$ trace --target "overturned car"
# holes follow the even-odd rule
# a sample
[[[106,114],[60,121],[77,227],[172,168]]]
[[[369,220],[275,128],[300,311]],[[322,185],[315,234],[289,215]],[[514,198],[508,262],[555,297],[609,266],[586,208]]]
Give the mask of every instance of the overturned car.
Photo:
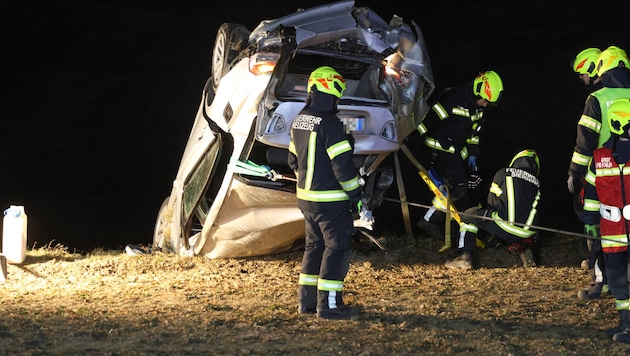
[[[242,257],[280,253],[302,245],[304,230],[303,216],[297,207],[295,178],[287,163],[292,118],[303,108],[307,93],[306,82],[311,71],[322,65],[332,66],[346,79],[347,89],[340,101],[338,117],[355,140],[354,163],[362,179],[365,205],[368,209],[379,206],[383,194],[395,179],[394,169],[386,158],[399,149],[400,143],[422,120],[429,109],[427,101],[435,86],[423,36],[417,24],[407,25],[396,15],[387,23],[368,7],[356,7],[353,1],[342,1],[303,10],[277,19],[263,21],[251,31],[241,24],[225,23],[218,30],[212,54],[212,70],[202,94],[201,102],[170,193],[159,210],[153,237],[153,250],[214,258]]]

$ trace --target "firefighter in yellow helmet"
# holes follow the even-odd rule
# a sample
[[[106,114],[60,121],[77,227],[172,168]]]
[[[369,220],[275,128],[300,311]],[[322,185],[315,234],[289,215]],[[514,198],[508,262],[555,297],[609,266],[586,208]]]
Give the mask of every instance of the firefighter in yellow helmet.
[[[345,304],[342,297],[344,282],[349,267],[354,229],[353,218],[361,209],[361,189],[356,169],[353,163],[353,146],[340,121],[336,116],[338,103],[346,88],[345,79],[334,69],[327,66],[317,68],[311,73],[307,83],[309,95],[305,107],[294,119],[291,126],[288,164],[296,172],[298,208],[302,211],[305,219],[305,246],[298,286],[298,313],[317,313],[318,317],[328,319],[350,319],[358,313],[358,309]]]
[[[414,149],[423,164],[427,167],[434,177],[448,188],[448,195],[450,200],[458,210],[462,211],[477,204],[479,199],[474,193],[481,180],[478,173],[477,160],[480,154],[480,135],[485,119],[485,109],[497,105],[501,98],[504,89],[502,79],[496,71],[484,71],[472,80],[461,85],[448,88],[441,92],[436,102],[432,105],[432,109],[417,129],[420,134],[422,143]],[[444,211],[445,207],[435,198],[432,207],[426,211],[416,224],[424,233],[435,239],[444,239],[445,215]]]
[[[615,99],[630,97],[630,62],[625,51],[617,46],[611,46],[600,53],[595,62],[595,68],[601,80],[602,88],[593,92],[587,97],[581,117],[578,121],[576,143],[569,167],[567,186],[570,193],[580,195],[583,182],[589,162],[595,149],[603,146],[610,147],[612,142],[608,123],[605,119],[608,107]],[[578,296],[583,299],[594,299],[608,294],[608,288],[606,282],[606,270],[599,239],[587,240],[589,248],[588,265],[592,272],[592,281],[588,287],[579,291]]]
[[[598,58],[601,53],[601,50],[597,48],[586,48],[577,54],[575,58],[571,62],[571,67],[578,75],[579,79],[583,82],[589,93],[590,93],[602,87],[600,78],[597,73],[596,64]]]
[[[538,217],[537,211],[541,195],[539,178],[540,164],[537,152],[532,149],[526,149],[517,153],[512,159],[508,167],[498,170],[495,174],[487,196],[486,204],[467,209],[463,215],[460,227],[458,246],[459,257],[445,263],[446,267],[452,269],[472,269],[477,237],[483,233],[486,240],[496,248],[503,244],[507,244],[510,252],[520,256],[524,267],[536,267],[533,249],[537,234],[532,226],[536,226]]]
[[[629,264],[628,249],[630,234],[630,171],[626,168],[630,163],[630,99],[624,98],[613,101],[606,112],[605,118],[608,123],[612,137],[610,144],[596,149],[593,153],[586,176],[584,213],[582,219],[585,225],[585,231],[595,239],[600,241],[606,265],[606,272],[609,286],[615,301],[615,307],[619,314],[620,322],[618,326],[606,330],[606,334],[614,340],[623,343],[630,344],[630,301],[628,268]]]

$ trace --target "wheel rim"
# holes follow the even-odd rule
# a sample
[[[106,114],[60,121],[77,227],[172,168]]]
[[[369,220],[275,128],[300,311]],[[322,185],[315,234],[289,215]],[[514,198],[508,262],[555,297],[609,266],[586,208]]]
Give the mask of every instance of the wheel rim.
[[[221,30],[216,38],[215,45],[213,52],[212,63],[212,68],[213,84],[216,89],[223,73],[224,60],[226,53],[226,42],[227,40],[225,35]]]

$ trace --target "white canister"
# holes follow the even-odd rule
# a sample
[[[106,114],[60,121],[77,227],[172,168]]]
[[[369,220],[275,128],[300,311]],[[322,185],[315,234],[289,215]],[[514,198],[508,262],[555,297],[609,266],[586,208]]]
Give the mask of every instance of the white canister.
[[[23,206],[12,205],[4,211],[3,226],[2,253],[6,258],[7,262],[11,264],[19,264],[23,263],[26,257],[27,235],[27,216]]]

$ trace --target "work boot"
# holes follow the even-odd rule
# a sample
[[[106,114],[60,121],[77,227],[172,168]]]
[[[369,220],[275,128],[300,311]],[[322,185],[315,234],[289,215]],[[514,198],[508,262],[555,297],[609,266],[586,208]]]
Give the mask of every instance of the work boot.
[[[528,248],[523,251],[523,252],[519,253],[519,256],[523,264],[524,269],[525,268],[533,268],[537,267],[533,253],[532,248]]]
[[[619,318],[620,322],[619,322],[618,326],[611,328],[605,330],[606,335],[611,338],[615,336],[616,334],[621,333],[625,330],[627,326],[630,326],[630,324],[628,324],[630,321],[628,320],[630,311],[624,310],[618,310]]]
[[[416,224],[419,229],[428,237],[437,240],[443,240],[444,238],[444,234],[440,228],[438,226],[431,223],[427,221],[423,218],[421,218]]]
[[[578,292],[578,298],[585,300],[590,300],[599,298],[604,297],[610,294],[609,286],[600,282],[598,283],[592,283],[589,287]]]
[[[615,341],[623,343],[630,344],[630,310],[619,310],[620,320],[620,327],[624,330],[617,333],[611,338]]]
[[[344,304],[342,291],[331,291],[317,290],[317,315],[319,318],[335,320],[343,320],[352,319],[359,314],[359,307],[351,307]]]
[[[298,313],[303,314],[312,314],[316,313],[317,297],[317,286],[298,285]]]
[[[617,333],[612,337],[613,340],[619,342],[627,344],[630,344],[630,329],[625,329],[624,331]]]
[[[333,309],[322,309],[317,311],[317,316],[320,318],[332,320],[346,320],[351,319],[359,314],[359,307],[352,307],[345,305],[341,307]]]
[[[468,252],[463,252],[461,255],[456,258],[452,260],[450,260],[445,263],[445,267],[449,268],[450,269],[454,269],[467,270],[472,268],[472,257],[470,253]]]

